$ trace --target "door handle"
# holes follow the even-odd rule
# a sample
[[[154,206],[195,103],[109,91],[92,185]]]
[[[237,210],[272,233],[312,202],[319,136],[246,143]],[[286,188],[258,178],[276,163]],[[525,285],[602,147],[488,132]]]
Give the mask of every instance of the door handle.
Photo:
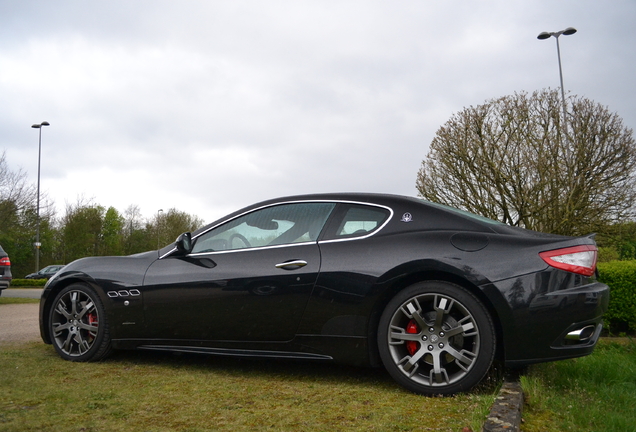
[[[306,261],[302,260],[290,260],[292,261],[287,261],[282,263],[276,264],[275,267],[278,268],[288,270],[293,270],[298,269],[307,265],[308,264]]]

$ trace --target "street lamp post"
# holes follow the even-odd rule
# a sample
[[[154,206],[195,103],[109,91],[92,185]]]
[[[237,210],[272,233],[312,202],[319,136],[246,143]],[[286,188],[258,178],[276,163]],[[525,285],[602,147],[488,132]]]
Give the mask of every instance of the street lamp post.
[[[160,247],[160,220],[161,220],[160,216],[162,215],[163,211],[163,209],[159,209],[157,213],[157,249],[161,248]]]
[[[33,128],[39,129],[38,152],[38,169],[37,192],[37,206],[36,239],[34,245],[36,249],[35,270],[36,274],[39,270],[39,259],[41,243],[40,242],[40,176],[41,154],[41,145],[42,127],[51,125],[48,122],[44,121],[39,124],[33,124],[32,127]]]
[[[563,108],[563,112],[564,132],[567,132],[567,120],[566,103],[564,90],[562,69],[560,51],[559,40],[559,36],[564,35],[571,35],[577,32],[576,28],[570,27],[563,30],[555,32],[542,32],[536,37],[540,40],[548,39],[551,37],[555,37],[557,46],[557,50],[559,70],[560,82],[562,96]]]

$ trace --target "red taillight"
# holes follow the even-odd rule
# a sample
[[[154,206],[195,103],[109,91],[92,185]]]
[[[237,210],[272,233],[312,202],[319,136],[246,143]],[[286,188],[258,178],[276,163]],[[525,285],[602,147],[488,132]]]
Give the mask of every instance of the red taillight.
[[[597,250],[596,246],[590,245],[577,246],[548,251],[539,253],[542,259],[551,266],[556,268],[586,276],[592,276],[596,270]]]
[[[9,266],[11,265],[10,261],[8,257],[3,257],[5,258],[0,258],[0,266]]]

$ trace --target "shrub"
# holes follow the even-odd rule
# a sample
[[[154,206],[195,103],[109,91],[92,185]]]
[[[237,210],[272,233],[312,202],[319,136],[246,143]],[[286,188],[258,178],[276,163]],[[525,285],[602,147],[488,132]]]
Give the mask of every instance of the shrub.
[[[636,260],[630,261],[616,261],[601,263],[598,264],[599,276],[599,280],[610,287],[610,299],[609,308],[605,316],[607,322],[611,331],[630,331],[632,332],[636,330]]]
[[[13,279],[11,282],[11,287],[43,287],[47,281],[46,279]]]

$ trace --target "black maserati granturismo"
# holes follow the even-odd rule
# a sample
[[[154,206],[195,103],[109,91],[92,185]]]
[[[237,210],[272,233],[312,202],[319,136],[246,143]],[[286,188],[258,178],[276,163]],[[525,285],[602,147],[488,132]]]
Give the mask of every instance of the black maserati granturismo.
[[[40,330],[43,341],[52,345],[62,358],[73,361],[94,361],[105,357],[114,349],[138,349],[223,355],[332,361],[356,365],[384,366],[396,381],[409,390],[423,394],[449,394],[469,390],[484,377],[496,357],[509,367],[582,356],[592,352],[602,329],[602,316],[608,307],[609,289],[595,278],[597,249],[592,236],[570,237],[546,234],[513,227],[459,210],[414,198],[375,194],[326,194],[289,197],[258,203],[231,214],[191,233],[183,233],[175,242],[159,250],[125,257],[89,257],[70,263],[48,281],[40,300]]]

